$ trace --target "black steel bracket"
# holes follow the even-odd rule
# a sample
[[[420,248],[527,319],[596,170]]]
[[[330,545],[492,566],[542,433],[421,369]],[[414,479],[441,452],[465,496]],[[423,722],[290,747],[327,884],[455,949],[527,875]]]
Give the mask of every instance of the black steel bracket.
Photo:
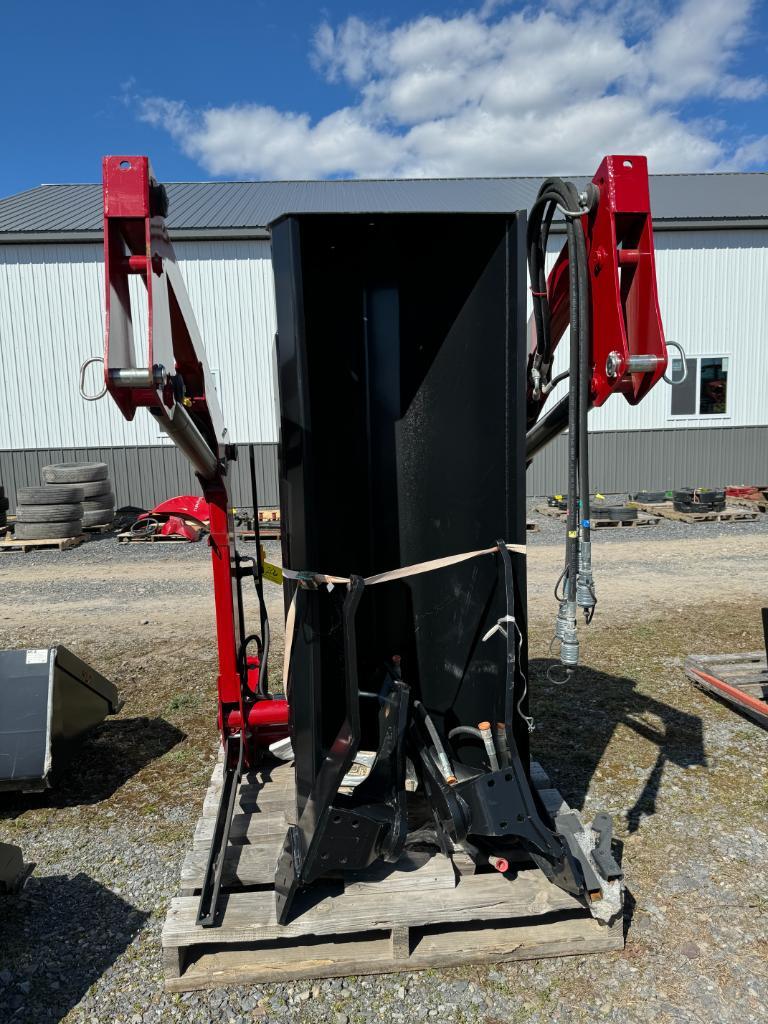
[[[612,830],[612,820],[609,814],[602,812],[595,816],[591,828],[596,834],[595,846],[592,852],[592,858],[597,866],[602,877],[609,881],[623,878],[623,871],[615,859],[611,850]]]
[[[225,856],[228,844],[233,814],[240,782],[242,777],[244,756],[244,740],[242,730],[238,737],[228,737],[222,790],[217,812],[212,840],[195,923],[205,928],[218,925],[217,908]]]
[[[366,779],[347,795],[338,793],[345,775],[353,763],[360,741],[360,722],[355,617],[364,589],[363,579],[352,576],[343,608],[343,621],[346,687],[346,717],[324,760],[298,822],[289,828],[278,863],[275,878],[277,921],[284,924],[289,918],[293,901],[300,890],[318,878],[364,868],[377,859],[396,860],[404,846],[407,830],[405,795],[405,732],[408,714],[409,687],[398,680],[393,680],[389,693],[382,696],[379,717],[379,742],[376,759]]]

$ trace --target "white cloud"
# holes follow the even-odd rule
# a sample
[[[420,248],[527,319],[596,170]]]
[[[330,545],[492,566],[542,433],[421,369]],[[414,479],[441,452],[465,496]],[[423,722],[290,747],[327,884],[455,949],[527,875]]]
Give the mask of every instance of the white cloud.
[[[141,101],[140,117],[170,132],[184,151],[212,174],[264,178],[499,175],[586,172],[607,152],[645,152],[654,172],[752,166],[765,161],[765,139],[742,139],[728,147],[718,122],[688,120],[680,113],[686,102],[717,97],[743,103],[766,95],[765,79],[739,76],[733,71],[748,36],[753,0],[685,0],[673,8],[656,0],[587,1],[551,0],[546,7],[517,9],[507,0],[485,0],[481,7],[456,16],[423,17],[395,26],[351,17],[335,28],[324,22],[315,33],[310,57],[313,67],[330,82],[344,82],[354,93],[353,103],[315,121],[307,114],[249,103],[195,111],[179,101],[156,97]]]

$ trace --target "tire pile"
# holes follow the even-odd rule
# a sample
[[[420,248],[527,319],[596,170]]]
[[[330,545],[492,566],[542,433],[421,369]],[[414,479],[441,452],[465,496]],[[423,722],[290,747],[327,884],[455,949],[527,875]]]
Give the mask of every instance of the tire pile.
[[[726,504],[725,490],[721,488],[682,488],[673,492],[673,506],[676,511],[687,513],[707,513],[724,511]]]
[[[106,463],[65,463],[43,467],[42,474],[45,485],[37,487],[19,487],[17,494],[17,515],[14,536],[19,540],[63,539],[80,536],[84,528],[111,525],[114,518],[115,501]]]
[[[7,526],[7,513],[9,506],[8,498],[6,497],[4,487],[0,484],[0,531],[4,530]]]
[[[644,491],[629,495],[629,500],[643,504],[663,504],[672,498],[672,492],[664,491]]]

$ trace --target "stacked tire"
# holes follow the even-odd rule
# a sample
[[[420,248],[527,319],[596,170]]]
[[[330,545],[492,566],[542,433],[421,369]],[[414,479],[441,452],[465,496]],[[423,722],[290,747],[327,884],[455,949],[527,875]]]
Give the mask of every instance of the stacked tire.
[[[5,494],[4,486],[0,485],[0,531],[4,531],[7,526],[7,514],[9,506],[9,502]]]
[[[21,487],[17,489],[16,523],[13,537],[18,540],[49,540],[79,537],[82,532],[83,507],[82,503],[83,493],[78,486],[55,487],[41,487]]]
[[[673,492],[673,506],[676,511],[689,513],[706,512],[719,512],[724,510],[726,505],[726,497],[725,490],[721,488],[682,488]]]
[[[629,496],[630,501],[646,504],[664,504],[668,499],[667,491],[649,491],[643,490]]]
[[[115,498],[106,463],[62,463],[42,467],[42,477],[46,484],[52,491],[74,486],[82,490],[82,524],[83,528],[111,526],[114,520],[115,506]]]
[[[622,505],[613,506],[609,505],[591,506],[590,513],[592,520],[599,520],[615,522],[626,522],[637,519],[638,515],[637,507]]]

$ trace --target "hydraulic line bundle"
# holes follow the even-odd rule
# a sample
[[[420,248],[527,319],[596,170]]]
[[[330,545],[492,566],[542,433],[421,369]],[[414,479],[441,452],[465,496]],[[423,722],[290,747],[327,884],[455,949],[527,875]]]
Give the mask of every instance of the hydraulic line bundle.
[[[226,754],[222,792],[198,918],[199,925],[215,927],[222,868],[239,780],[278,740],[295,762],[297,816],[288,828],[275,874],[277,920],[285,924],[305,906],[304,891],[320,878],[342,878],[379,860],[394,862],[409,848],[459,851],[502,872],[521,851],[600,919],[609,920],[619,912],[621,871],[610,853],[610,818],[600,814],[587,831],[570,814],[549,815],[530,780],[525,541],[525,468],[541,447],[568,427],[568,536],[556,631],[567,668],[578,662],[577,608],[590,620],[596,601],[591,565],[587,414],[615,391],[637,403],[665,372],[667,355],[657,306],[647,172],[643,157],[607,157],[584,193],[557,178],[544,182],[526,227],[526,214],[288,214],[271,225],[278,327],[277,364],[281,419],[280,474],[286,628],[283,698],[272,698],[267,683],[269,640],[260,558],[247,559],[235,550],[226,474],[237,452],[227,434],[165,224],[168,202],[145,157],[106,157],[104,164],[107,325],[104,382],[127,418],[145,406],[192,462],[209,505],[220,667],[218,724]],[[127,277],[138,274],[147,288],[149,311],[146,344],[135,352]],[[552,376],[555,347],[570,324],[568,394],[540,419],[547,397],[562,378]],[[262,611],[258,632],[246,628],[240,582],[253,577]],[[567,242],[550,275],[545,274],[547,243],[554,226],[564,222]],[[527,346],[525,261],[529,263],[534,314]]]

